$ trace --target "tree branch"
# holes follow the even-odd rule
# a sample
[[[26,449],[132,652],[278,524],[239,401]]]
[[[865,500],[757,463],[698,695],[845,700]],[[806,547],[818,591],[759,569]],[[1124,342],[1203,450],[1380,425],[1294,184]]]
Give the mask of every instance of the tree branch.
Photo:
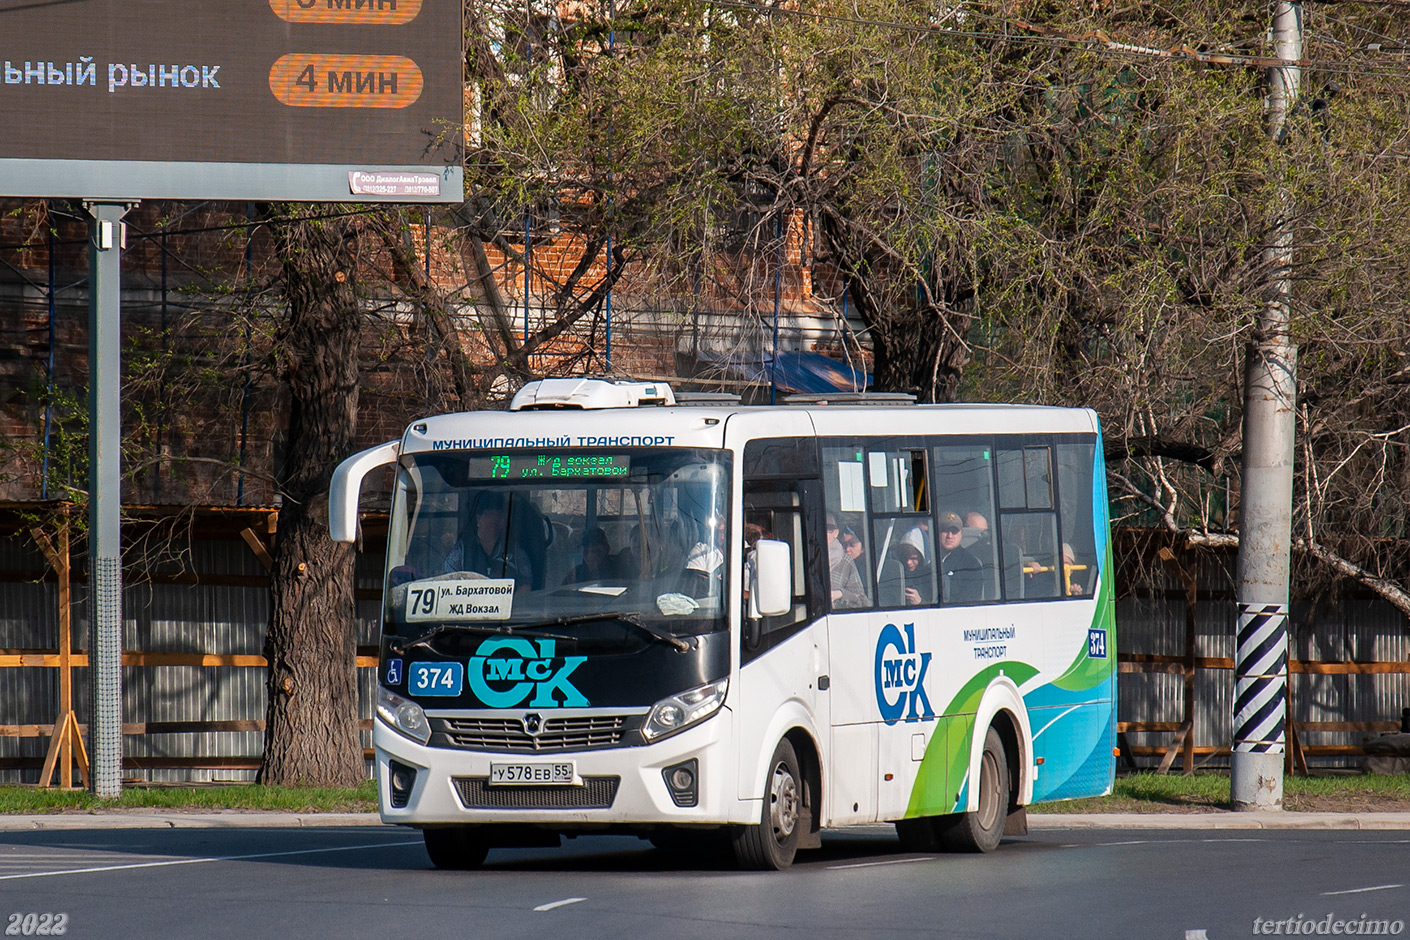
[[[1104,459],[1108,464],[1129,458],[1150,457],[1163,457],[1192,464],[1212,474],[1218,472],[1219,459],[1213,451],[1194,443],[1156,436],[1145,436],[1120,439],[1107,439],[1104,443]]]

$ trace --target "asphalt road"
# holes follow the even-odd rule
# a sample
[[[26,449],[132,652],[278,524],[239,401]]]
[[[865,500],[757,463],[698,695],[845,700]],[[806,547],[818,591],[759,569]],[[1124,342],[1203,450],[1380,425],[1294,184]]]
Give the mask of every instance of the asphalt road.
[[[79,938],[491,938],[653,938],[723,940],[734,938],[1168,938],[1198,940],[1256,936],[1254,919],[1281,921],[1284,937],[1302,922],[1390,921],[1386,936],[1410,929],[1410,832],[1048,830],[1009,840],[987,857],[905,854],[888,827],[825,833],[823,850],[801,854],[795,867],[783,873],[740,873],[721,862],[669,855],[633,838],[602,836],[567,841],[562,849],[494,850],[482,872],[451,873],[431,869],[416,832],[379,828],[99,830],[0,832],[0,914],[10,936],[63,922],[64,936]]]

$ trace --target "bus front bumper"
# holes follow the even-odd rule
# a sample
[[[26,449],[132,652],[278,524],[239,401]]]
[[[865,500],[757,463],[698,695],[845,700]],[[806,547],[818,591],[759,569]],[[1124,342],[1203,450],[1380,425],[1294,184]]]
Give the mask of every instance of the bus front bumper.
[[[757,801],[739,801],[736,791],[735,769],[726,749],[733,713],[726,707],[707,720],[653,744],[597,750],[525,754],[508,754],[424,746],[375,721],[373,735],[381,817],[385,823],[413,826],[505,823],[588,829],[600,826],[698,825],[757,822]],[[570,761],[577,777],[574,784],[489,785],[492,763],[552,764]],[[666,782],[666,770],[694,761],[695,805],[679,806]],[[416,772],[411,787],[401,791],[394,807],[391,762]]]

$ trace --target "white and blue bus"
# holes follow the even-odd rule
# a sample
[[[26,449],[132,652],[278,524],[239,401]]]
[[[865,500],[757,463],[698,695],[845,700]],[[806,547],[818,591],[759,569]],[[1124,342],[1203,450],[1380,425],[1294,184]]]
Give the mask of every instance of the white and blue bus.
[[[412,423],[402,438],[349,457],[335,473],[330,508],[333,539],[355,540],[360,481],[376,467],[395,464],[373,739],[382,819],[422,830],[431,861],[443,868],[477,868],[492,847],[554,844],[579,832],[631,832],[667,847],[726,835],[743,867],[781,870],[803,849],[819,847],[822,828],[891,821],[909,850],[993,850],[1006,832],[1024,832],[1027,804],[1110,793],[1114,775],[1115,632],[1105,478],[1098,420],[1091,410],[1009,405],[863,404],[868,398],[756,407],[678,398],[663,384],[563,378],[530,383],[505,411],[440,415]]]

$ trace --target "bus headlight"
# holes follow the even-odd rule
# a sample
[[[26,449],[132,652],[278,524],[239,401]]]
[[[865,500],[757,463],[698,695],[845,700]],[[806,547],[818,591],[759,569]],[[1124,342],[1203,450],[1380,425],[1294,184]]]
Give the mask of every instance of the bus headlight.
[[[421,706],[391,692],[379,685],[376,706],[376,714],[384,723],[405,736],[424,744],[429,740],[431,733],[429,723]]]
[[[724,701],[728,686],[728,679],[722,679],[658,701],[651,709],[643,726],[641,733],[648,742],[653,742],[698,723],[716,712]]]

